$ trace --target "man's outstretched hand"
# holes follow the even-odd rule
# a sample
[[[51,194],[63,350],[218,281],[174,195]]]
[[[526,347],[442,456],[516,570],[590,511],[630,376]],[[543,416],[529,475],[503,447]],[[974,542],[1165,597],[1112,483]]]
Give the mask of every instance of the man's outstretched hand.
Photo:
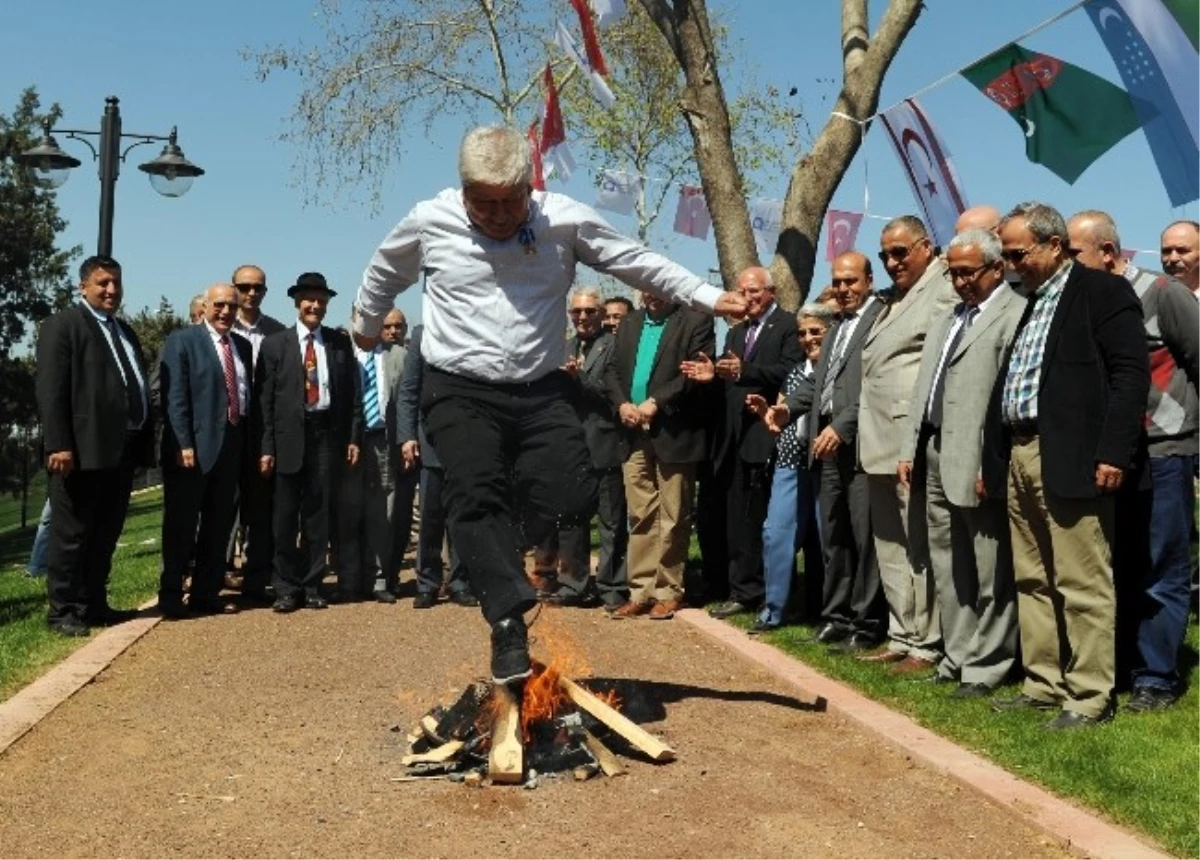
[[[368,336],[352,330],[352,338],[357,347],[365,352],[372,351],[380,342],[379,336]]]
[[[726,317],[733,322],[742,320],[745,316],[747,309],[747,302],[744,296],[739,293],[726,291],[721,294],[714,307],[714,314]]]
[[[695,359],[681,362],[680,369],[684,377],[694,381],[704,383],[711,382],[715,376],[715,367],[711,359],[704,353],[700,351]]]

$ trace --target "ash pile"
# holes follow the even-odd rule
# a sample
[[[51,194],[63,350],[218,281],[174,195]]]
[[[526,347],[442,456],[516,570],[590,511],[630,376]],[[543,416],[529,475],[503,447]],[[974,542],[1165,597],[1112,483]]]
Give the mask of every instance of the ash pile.
[[[472,682],[449,706],[439,705],[423,716],[408,736],[408,754],[401,760],[409,772],[393,781],[448,780],[474,786],[501,784],[536,788],[544,778],[564,777],[582,781],[601,774],[609,778],[625,773],[621,761],[605,742],[615,738],[656,762],[673,761],[675,751],[620,713],[617,697],[597,695],[550,667],[534,661],[532,676],[518,689],[485,681]]]

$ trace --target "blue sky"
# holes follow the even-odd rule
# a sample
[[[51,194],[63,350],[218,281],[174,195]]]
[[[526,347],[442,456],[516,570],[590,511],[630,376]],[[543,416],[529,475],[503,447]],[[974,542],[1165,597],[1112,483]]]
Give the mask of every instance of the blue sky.
[[[437,126],[435,141],[415,135],[386,184],[382,212],[371,213],[365,191],[357,204],[304,207],[289,145],[275,141],[293,105],[300,81],[291,75],[258,83],[241,50],[319,39],[314,0],[263,2],[213,0],[184,6],[119,0],[40,0],[7,7],[0,35],[0,110],[10,111],[22,87],[35,84],[45,103],[57,100],[64,109],[63,126],[98,129],[106,95],[120,96],[125,131],[164,134],[176,124],[186,156],[208,170],[182,199],[159,198],[135,165],[158,154],[154,146],[134,150],[117,186],[114,253],[125,267],[126,306],[131,312],[166,296],[179,308],[207,284],[228,278],[235,264],[252,261],[266,269],[271,287],[266,310],[286,320],[293,316],[284,291],[300,272],[320,270],[339,291],[330,318],[344,318],[365,265],[378,242],[415,202],[456,183],[454,153],[467,120],[450,119]],[[1161,228],[1174,218],[1197,218],[1197,203],[1171,208],[1141,132],[1127,137],[1070,187],[1044,168],[1025,161],[1022,135],[1014,122],[960,77],[919,98],[951,151],[969,201],[1007,207],[1023,199],[1045,199],[1067,214],[1085,208],[1104,208],[1115,216],[1127,247],[1156,249]],[[838,0],[711,0],[757,63],[759,80],[800,89],[819,129],[835,89],[826,79],[839,77],[839,6]],[[885,107],[981,56],[1070,4],[1065,0],[926,0],[926,10],[890,69],[880,104]],[[916,204],[878,123],[834,198],[834,207],[862,211],[868,186],[871,213],[891,216],[915,211]],[[1119,84],[1115,66],[1082,9],[1022,43],[1077,64]],[[95,248],[99,186],[93,167],[85,163],[59,192],[60,207],[69,224],[62,243]],[[670,234],[670,212],[652,242],[701,276],[716,263],[715,244]],[[592,202],[591,180],[580,171],[566,185],[552,180],[550,187]],[[858,246],[876,251],[881,220],[864,221]],[[399,300],[409,316],[419,316],[419,297],[414,289]],[[763,196],[783,197],[787,178],[764,182]],[[89,157],[83,145],[59,139],[60,144],[82,159]],[[555,10],[568,21],[569,4],[547,3],[547,22]],[[614,225],[633,232],[633,221],[612,214]],[[872,0],[873,26],[886,3]],[[1157,267],[1155,255],[1137,260]]]

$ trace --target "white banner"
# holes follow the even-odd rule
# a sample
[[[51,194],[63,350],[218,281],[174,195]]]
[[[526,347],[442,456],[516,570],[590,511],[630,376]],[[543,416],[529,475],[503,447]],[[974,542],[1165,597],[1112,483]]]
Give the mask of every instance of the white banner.
[[[642,190],[642,177],[635,173],[607,169],[602,171],[600,184],[594,207],[627,216],[633,214]]]

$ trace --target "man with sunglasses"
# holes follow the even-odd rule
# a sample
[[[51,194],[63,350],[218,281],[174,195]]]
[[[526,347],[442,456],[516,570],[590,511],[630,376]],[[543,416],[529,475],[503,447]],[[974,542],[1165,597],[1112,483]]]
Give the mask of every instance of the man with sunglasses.
[[[473,587],[492,632],[492,676],[496,683],[520,683],[532,673],[523,613],[536,605],[536,596],[522,569],[513,507],[526,511],[527,540],[537,546],[554,527],[585,522],[595,508],[597,491],[582,427],[571,403],[573,382],[562,369],[567,357],[561,314],[579,262],[674,301],[708,311],[740,316],[746,308],[742,297],[721,291],[672,262],[616,232],[590,208],[563,195],[533,190],[533,160],[526,136],[512,127],[473,128],[464,138],[459,151],[460,189],[449,189],[415,207],[385,239],[367,266],[357,300],[356,339],[364,350],[374,345],[383,316],[398,294],[423,278],[425,325],[422,353],[427,361],[421,404],[427,433],[445,468],[445,493],[452,539],[466,560]]]
[[[273,599],[267,589],[272,577],[274,550],[272,514],[273,506],[273,478],[263,477],[258,468],[258,451],[254,450],[247,455],[239,487],[238,512],[234,527],[242,531],[243,564],[241,569],[243,598],[256,603],[269,606]],[[239,305],[232,331],[251,343],[252,351],[252,375],[256,366],[263,338],[286,329],[284,324],[262,312],[261,307],[268,290],[265,273],[259,266],[242,264],[232,273],[232,283],[237,292]],[[256,444],[258,433],[252,433],[251,445]]]
[[[954,697],[973,698],[987,695],[1004,681],[1015,660],[1017,628],[1015,593],[1005,505],[1006,464],[992,434],[984,434],[985,423],[996,413],[995,380],[1007,361],[1010,345],[1028,302],[1005,285],[1000,241],[990,229],[969,229],[956,235],[947,248],[945,274],[962,302],[933,323],[924,345],[898,470],[901,485],[925,484],[929,552],[944,643],[944,655],[931,681],[958,684]]]
[[[922,220],[912,215],[895,218],[883,227],[879,257],[893,284],[881,297],[885,305],[865,338],[862,354],[862,386],[859,415],[859,458],[867,479],[871,523],[881,582],[889,610],[887,647],[860,659],[887,664],[894,675],[930,671],[941,658],[941,636],[933,578],[928,567],[924,488],[921,484],[903,485],[897,475],[901,444],[913,406],[910,402],[916,384],[926,333],[958,301]]]
[[[1136,458],[1149,389],[1149,367],[1141,307],[1129,283],[1118,276],[1073,263],[1067,252],[1068,227],[1057,209],[1033,201],[1015,207],[1001,223],[1002,258],[1021,278],[1021,290],[1031,297],[1030,308],[1015,339],[1003,380],[1000,415],[1010,442],[1008,503],[1025,683],[1020,696],[992,702],[995,709],[1062,710],[1046,728],[1074,729],[1110,720],[1115,710],[1114,588],[1112,558],[1115,495]]]
[[[1191,561],[1189,547],[1194,498],[1192,464],[1197,452],[1198,428],[1197,387],[1200,383],[1200,306],[1187,286],[1162,272],[1139,268],[1123,257],[1116,225],[1107,213],[1090,209],[1072,216],[1068,221],[1069,255],[1079,264],[1118,275],[1130,282],[1141,304],[1152,378],[1144,417],[1148,458],[1140,462],[1141,481],[1130,475],[1117,499],[1117,517],[1122,526],[1114,557],[1117,593],[1117,670],[1132,671],[1133,695],[1126,709],[1134,713],[1158,710],[1174,704],[1183,690],[1176,660],[1187,626]]]

